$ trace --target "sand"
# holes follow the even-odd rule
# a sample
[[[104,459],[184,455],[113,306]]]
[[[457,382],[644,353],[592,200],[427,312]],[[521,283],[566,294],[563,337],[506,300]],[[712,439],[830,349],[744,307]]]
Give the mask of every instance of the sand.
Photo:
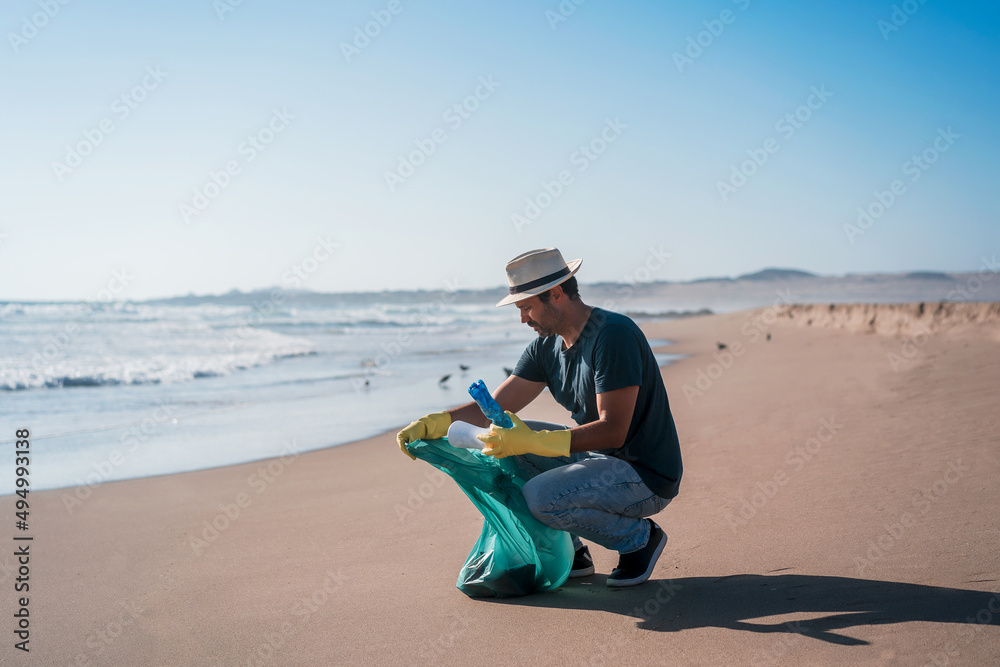
[[[649,583],[615,591],[603,585],[617,555],[593,547],[598,575],[570,582],[554,593],[500,601],[470,600],[454,587],[457,572],[482,527],[476,511],[451,481],[399,453],[392,431],[362,442],[273,460],[206,471],[106,484],[69,511],[62,490],[32,493],[31,654],[15,651],[9,629],[0,656],[4,664],[60,665],[597,664],[990,664],[1000,652],[1000,574],[998,509],[1000,356],[994,321],[943,328],[915,336],[873,335],[818,321],[808,326],[774,311],[748,311],[644,325],[649,337],[676,340],[670,351],[691,355],[663,370],[686,461],[680,495],[657,517],[670,541]],[[12,629],[14,557],[0,556],[8,628]],[[545,395],[521,415],[565,421],[568,416]],[[2,503],[6,522],[13,524],[13,497]]]
[[[996,338],[1000,331],[1000,303],[921,302],[897,304],[835,304],[783,305],[775,308],[775,316],[792,320],[801,326],[816,326],[840,328],[856,332],[917,337],[923,334],[930,336],[944,330],[971,329],[977,334]]]

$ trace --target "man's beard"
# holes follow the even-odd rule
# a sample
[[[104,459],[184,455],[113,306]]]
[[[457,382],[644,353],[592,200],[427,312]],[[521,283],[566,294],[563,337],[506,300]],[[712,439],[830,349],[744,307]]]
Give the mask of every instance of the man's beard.
[[[548,337],[555,334],[554,332],[541,326],[540,324],[532,320],[528,322],[528,326],[537,327],[536,332],[539,337]]]
[[[539,337],[548,337],[556,334],[552,327],[557,326],[562,323],[563,319],[559,312],[549,304],[544,307],[544,313],[551,324],[544,326],[534,320],[529,320],[528,325],[536,328]]]

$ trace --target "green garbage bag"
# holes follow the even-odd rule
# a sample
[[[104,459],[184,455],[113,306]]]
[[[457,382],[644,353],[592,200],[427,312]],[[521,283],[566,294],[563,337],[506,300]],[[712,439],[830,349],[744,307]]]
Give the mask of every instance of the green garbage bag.
[[[459,574],[456,586],[469,597],[511,597],[552,590],[562,585],[568,577],[574,554],[570,533],[547,527],[532,517],[520,489],[528,478],[511,459],[497,459],[475,450],[452,447],[445,438],[428,441],[418,440],[406,446],[412,455],[429,463],[452,477],[484,516],[483,529]]]

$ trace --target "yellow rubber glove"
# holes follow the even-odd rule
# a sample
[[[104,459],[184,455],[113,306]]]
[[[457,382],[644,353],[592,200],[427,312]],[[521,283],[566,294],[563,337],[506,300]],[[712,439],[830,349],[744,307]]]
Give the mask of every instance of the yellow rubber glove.
[[[568,456],[570,452],[571,434],[569,430],[533,431],[516,415],[509,411],[505,411],[514,424],[508,429],[492,425],[488,434],[476,435],[487,446],[482,453],[499,458],[530,453],[546,457]]]
[[[445,437],[451,424],[451,416],[446,411],[427,415],[411,423],[397,434],[397,441],[402,452],[414,460],[417,459],[406,449],[405,445],[416,440],[431,440]]]

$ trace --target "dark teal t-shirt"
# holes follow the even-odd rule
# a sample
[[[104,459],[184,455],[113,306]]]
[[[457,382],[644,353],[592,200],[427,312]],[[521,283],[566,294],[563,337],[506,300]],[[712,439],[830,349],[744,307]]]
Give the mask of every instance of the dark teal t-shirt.
[[[571,348],[563,350],[563,338],[557,335],[536,339],[525,349],[512,374],[527,380],[545,383],[558,403],[570,411],[577,425],[599,420],[596,402],[597,394],[637,385],[639,389],[635,407],[624,445],[618,449],[602,449],[597,452],[628,461],[652,491],[660,497],[674,498],[677,494],[682,472],[682,463],[678,438],[659,368],[645,336],[636,324],[626,316],[595,307],[579,338]]]

